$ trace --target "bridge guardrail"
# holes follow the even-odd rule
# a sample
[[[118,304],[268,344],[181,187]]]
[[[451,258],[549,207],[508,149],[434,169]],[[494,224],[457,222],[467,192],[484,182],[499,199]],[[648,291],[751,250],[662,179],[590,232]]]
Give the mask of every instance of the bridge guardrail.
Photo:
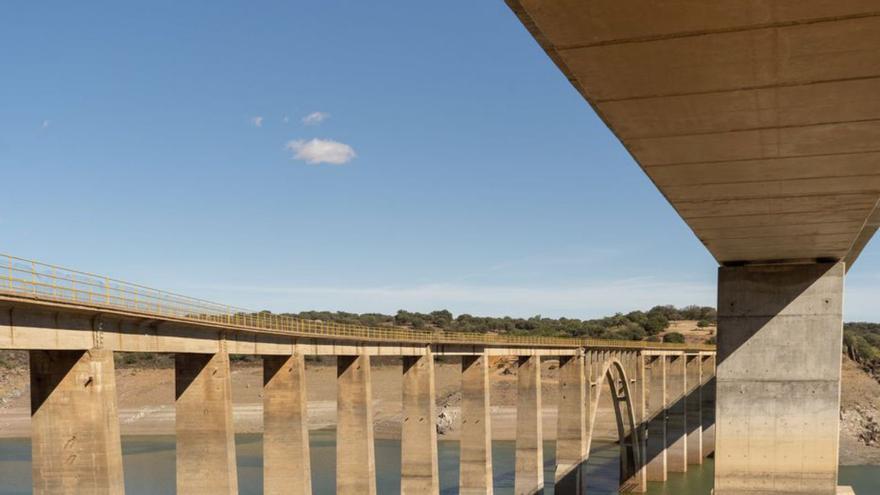
[[[714,346],[703,344],[679,344],[585,338],[551,337],[468,332],[453,332],[406,329],[395,327],[373,327],[303,319],[264,312],[258,312],[155,289],[102,276],[8,255],[0,254],[0,293],[42,300],[134,312],[153,316],[207,323],[251,331],[267,331],[328,338],[338,337],[380,341],[406,342],[429,344],[456,344],[571,347],[596,347],[603,348],[714,351]]]

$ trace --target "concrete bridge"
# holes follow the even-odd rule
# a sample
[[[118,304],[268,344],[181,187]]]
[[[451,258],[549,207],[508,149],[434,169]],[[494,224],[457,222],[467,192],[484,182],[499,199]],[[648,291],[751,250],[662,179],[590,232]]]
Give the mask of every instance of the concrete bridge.
[[[880,5],[877,1],[693,0],[506,0],[514,13],[568,80],[596,112],[720,264],[718,283],[718,393],[714,495],[767,494],[835,494],[837,484],[843,280],[880,223],[880,39]]]
[[[622,491],[645,492],[647,480],[665,481],[668,472],[685,472],[689,464],[700,464],[714,449],[715,350],[713,346],[422,331],[342,325],[251,312],[9,256],[0,256],[0,348],[30,351],[32,427],[33,485],[35,494],[119,494],[125,491],[113,356],[114,351],[175,353],[177,492],[183,494],[238,493],[232,410],[229,355],[254,354],[263,357],[264,485],[266,494],[312,493],[306,407],[305,356],[337,356],[337,493],[357,495],[376,493],[376,483],[370,362],[372,356],[401,356],[402,384],[402,494],[439,493],[434,372],[434,357],[457,356],[461,361],[460,494],[485,494],[493,492],[490,359],[497,356],[517,358],[516,459],[516,494],[542,493],[544,481],[541,359],[559,360],[559,386],[555,484],[558,494],[586,494],[585,468],[598,423],[611,420],[620,449],[620,485]]]

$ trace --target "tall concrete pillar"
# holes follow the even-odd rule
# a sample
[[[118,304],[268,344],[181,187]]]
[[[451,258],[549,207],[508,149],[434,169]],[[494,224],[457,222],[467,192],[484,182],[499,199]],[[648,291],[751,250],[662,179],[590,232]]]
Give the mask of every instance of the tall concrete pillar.
[[[603,374],[602,375],[605,356],[604,351],[588,350],[586,354],[588,367],[588,405],[589,403],[587,418],[587,452],[590,452],[595,424],[597,420],[598,408],[598,404],[601,388],[604,384],[605,378]]]
[[[228,354],[224,351],[214,354],[175,354],[176,419],[176,467],[177,493],[203,495],[238,494],[238,486],[232,412],[230,367]]]
[[[306,388],[304,357],[300,352],[290,356],[263,356],[263,450],[264,494],[269,495],[310,495],[312,491],[311,480]]]
[[[814,264],[721,267],[719,276],[715,483],[715,495],[728,495],[749,493],[780,494],[833,495],[837,486],[842,327],[842,305],[845,270],[843,263],[818,263]]]
[[[403,374],[402,392],[403,410],[403,419],[401,443],[402,447],[401,454],[402,463],[401,476],[401,494],[439,494],[439,484],[435,400],[435,388],[433,355],[429,349],[424,356],[404,356],[402,360]]]
[[[702,418],[702,356],[698,354],[686,357],[688,391],[686,399],[687,419],[687,464],[698,465],[703,464],[703,456],[702,435],[703,431]]]
[[[557,424],[555,493],[570,495],[582,495],[586,493],[586,483],[585,468],[587,457],[587,424],[588,394],[587,371],[585,367],[585,356],[581,354],[574,356],[560,356],[559,377],[559,390]]]
[[[541,383],[540,356],[521,356],[518,361],[517,380],[518,384],[517,403],[517,423],[515,477],[515,494],[520,495],[530,495],[542,492],[544,485]]]
[[[491,439],[489,361],[487,354],[483,353],[478,355],[462,356],[461,396],[460,475],[460,495],[491,495],[493,490],[492,448]]]
[[[649,377],[648,412],[649,416],[647,442],[647,480],[652,481],[667,481],[667,425],[666,421],[668,403],[667,398],[666,379],[667,359],[663,356],[653,356],[650,361],[647,372]]]
[[[646,429],[643,424],[646,406],[645,367],[643,357],[639,352],[631,351],[622,352],[621,360],[624,364],[627,379],[634,422],[634,427],[630,428],[628,415],[622,418],[626,437],[626,448],[625,457],[628,463],[632,463],[627,472],[628,478],[622,481],[621,490],[631,493],[642,493],[647,491],[646,467],[644,461]],[[625,412],[629,413],[624,404],[619,404],[621,413]]]
[[[375,456],[370,364],[369,355],[363,354],[356,356],[337,356],[337,430],[336,451],[337,455],[336,478],[336,493],[344,495],[376,495]]]
[[[715,408],[716,404],[715,400],[716,392],[715,364],[716,359],[715,354],[704,357],[703,362],[703,373],[702,410],[703,436],[702,434],[703,450],[703,456],[707,457],[715,451]]]
[[[123,470],[112,350],[93,349],[88,351],[30,351],[32,430],[32,466],[33,490],[35,494],[124,494]]]
[[[687,426],[686,393],[687,389],[686,356],[682,354],[670,357],[667,363],[667,396],[669,405],[667,411],[667,472],[687,473]]]
[[[634,352],[635,365],[636,365],[635,385],[633,388],[636,426],[637,424],[638,444],[639,449],[637,460],[637,468],[635,482],[631,486],[631,491],[639,493],[647,492],[647,462],[646,458],[647,444],[647,383],[646,356],[641,352]]]

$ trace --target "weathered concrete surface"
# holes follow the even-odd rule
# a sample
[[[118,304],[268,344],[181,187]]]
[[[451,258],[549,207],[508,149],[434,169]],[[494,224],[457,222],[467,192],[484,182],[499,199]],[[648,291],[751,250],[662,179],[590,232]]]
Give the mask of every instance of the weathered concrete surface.
[[[368,355],[360,356],[337,356],[337,434],[336,451],[337,455],[336,478],[336,493],[344,495],[376,495],[375,453],[373,427],[373,414],[370,365],[370,359]]]
[[[702,373],[702,356],[698,354],[687,357],[687,375],[688,391],[686,399],[688,437],[687,442],[687,464],[698,465],[703,464],[703,429],[702,408],[703,404],[702,389],[703,380]]]
[[[615,417],[618,424],[619,435],[623,439],[622,444],[623,477],[621,481],[621,491],[632,493],[641,493],[647,491],[647,480],[644,456],[647,446],[645,441],[646,429],[642,422],[645,415],[646,402],[645,373],[644,361],[639,353],[631,351],[619,351],[611,355],[621,364],[624,374],[620,376],[613,375],[612,395],[615,400]],[[615,368],[609,369],[614,374]]]
[[[541,393],[541,376],[540,357],[536,356],[519,357],[517,373],[517,427],[515,473],[515,494],[520,495],[530,495],[542,492],[544,484],[543,457],[542,408]]]
[[[716,358],[714,354],[704,354],[702,377],[704,382],[702,396],[702,406],[701,410],[703,430],[702,441],[703,446],[702,455],[706,457],[715,452],[715,419],[716,397],[716,389],[715,368]]]
[[[646,463],[647,461],[647,480],[652,481],[667,481],[667,455],[666,451],[667,435],[666,419],[667,413],[666,368],[667,359],[662,356],[657,356],[650,359],[647,365],[648,385],[649,389],[648,396],[648,417],[652,419],[648,423]]]
[[[640,408],[639,403],[644,401],[637,391],[640,389],[638,376],[643,376],[637,354],[632,352],[612,352],[611,358],[621,365],[610,363],[606,375],[606,380],[613,406],[620,442],[621,466],[620,491],[639,493],[646,491],[646,479],[642,468],[641,443],[641,429],[638,421]]]
[[[585,473],[587,454],[587,412],[588,404],[585,362],[585,357],[581,355],[560,358],[559,375],[559,387],[557,424],[555,492],[560,494],[581,495],[586,493],[586,478]]]
[[[439,485],[435,399],[434,359],[430,351],[425,356],[405,356],[402,360],[403,375],[402,390],[402,400],[403,420],[401,442],[401,495],[439,494]]]
[[[263,356],[263,473],[264,495],[308,495],[312,493],[309,440],[307,416],[306,381],[304,359],[302,354],[297,353],[289,356]]]
[[[842,341],[842,305],[844,264],[829,264],[729,267],[719,270],[719,310],[716,427],[715,495],[795,493],[813,495],[834,495],[837,487],[840,386]]]
[[[628,484],[630,492],[642,493],[647,491],[647,464],[646,460],[647,442],[647,384],[646,377],[647,373],[645,365],[646,360],[643,354],[631,351],[629,352],[634,369],[634,373],[630,375],[632,400],[636,436],[634,441],[639,449],[634,453],[636,465],[635,474]]]
[[[461,423],[462,432],[460,438],[460,495],[491,495],[493,491],[493,481],[490,408],[489,362],[486,354],[462,356],[461,361],[462,370],[461,381]]]
[[[671,357],[667,363],[667,396],[668,400],[667,425],[667,472],[687,473],[687,424],[688,426],[686,403],[687,382],[686,365],[686,356]]]
[[[723,0],[706,2],[684,0],[654,1],[506,0],[518,17],[573,85],[582,94],[719,262],[790,260],[845,259],[849,264],[878,226],[868,221],[880,196],[880,50],[880,17],[875,2],[810,0],[796,2]]]
[[[30,351],[32,425],[33,489],[35,494],[124,494],[123,470],[114,371],[113,352],[94,348],[88,351]]]
[[[177,493],[203,495],[238,494],[238,485],[232,411],[230,366],[228,354],[224,352],[213,354],[175,354],[176,419],[176,467]]]

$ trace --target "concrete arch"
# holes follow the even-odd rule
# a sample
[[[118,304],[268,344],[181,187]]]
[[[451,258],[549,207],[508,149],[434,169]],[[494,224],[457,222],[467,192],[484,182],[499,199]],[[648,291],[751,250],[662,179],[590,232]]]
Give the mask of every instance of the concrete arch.
[[[595,385],[590,391],[589,430],[587,434],[587,462],[588,462],[593,438],[599,401],[602,396],[602,383],[607,384],[608,391],[612,396],[612,404],[615,414],[620,450],[620,472],[619,485],[622,492],[632,488],[637,488],[638,484],[635,479],[638,472],[644,464],[644,454],[641,449],[642,441],[642,434],[636,419],[633,399],[629,380],[623,363],[616,356],[605,360],[602,364]]]

